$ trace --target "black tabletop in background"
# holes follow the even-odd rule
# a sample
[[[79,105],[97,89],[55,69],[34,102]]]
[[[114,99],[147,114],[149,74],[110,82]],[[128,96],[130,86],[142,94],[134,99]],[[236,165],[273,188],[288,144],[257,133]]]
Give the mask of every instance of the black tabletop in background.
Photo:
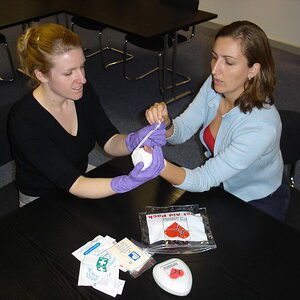
[[[160,262],[173,257],[178,257],[185,261],[190,268],[193,276],[193,288],[187,299],[292,299],[299,292],[298,283],[300,276],[300,237],[298,232],[279,222],[220,189],[214,189],[210,192],[200,193],[184,192],[173,187],[162,179],[158,178],[130,192],[96,200],[81,199],[66,193],[58,192],[38,200],[0,219],[0,234],[1,238],[0,257],[0,299],[107,299],[112,298],[89,287],[78,287],[77,283],[80,264],[70,253],[98,235],[110,235],[118,241],[126,237],[141,241],[141,232],[137,213],[145,211],[145,205],[164,206],[183,204],[198,204],[206,209],[217,248],[206,252],[188,255],[154,255],[155,261]],[[116,296],[121,299],[173,299],[177,298],[160,289],[153,280],[151,269],[136,279],[126,273],[120,272],[120,277],[126,281],[122,296]],[[119,157],[91,172],[89,176],[114,176],[127,173],[132,167],[129,159]]]
[[[47,0],[47,2],[40,0],[12,0],[8,1],[0,1],[0,28],[2,28],[30,21],[38,17],[44,17],[64,12],[74,15],[82,16],[102,23],[110,27],[126,33],[130,33],[137,34],[144,37],[149,37],[177,30],[186,26],[190,26],[208,21],[217,17],[217,15],[209,12],[193,10],[183,6],[174,5],[158,0],[90,0],[86,1],[76,0]]]

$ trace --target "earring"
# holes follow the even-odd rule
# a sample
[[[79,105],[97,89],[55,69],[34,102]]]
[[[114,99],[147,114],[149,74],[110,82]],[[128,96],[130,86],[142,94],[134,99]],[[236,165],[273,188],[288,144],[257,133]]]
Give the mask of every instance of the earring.
[[[248,78],[249,81],[253,78],[249,75]]]

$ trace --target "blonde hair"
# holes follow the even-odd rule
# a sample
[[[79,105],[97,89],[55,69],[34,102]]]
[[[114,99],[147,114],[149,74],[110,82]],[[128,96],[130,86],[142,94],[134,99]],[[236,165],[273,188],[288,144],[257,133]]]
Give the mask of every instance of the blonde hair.
[[[28,28],[24,34],[19,37],[17,45],[17,51],[20,63],[20,70],[31,79],[35,86],[39,84],[39,80],[35,77],[35,70],[38,70],[47,75],[53,66],[52,59],[55,56],[61,55],[73,49],[80,48],[82,47],[81,42],[78,35],[74,33],[65,27],[64,26],[52,23],[47,24],[42,24],[34,27]]]

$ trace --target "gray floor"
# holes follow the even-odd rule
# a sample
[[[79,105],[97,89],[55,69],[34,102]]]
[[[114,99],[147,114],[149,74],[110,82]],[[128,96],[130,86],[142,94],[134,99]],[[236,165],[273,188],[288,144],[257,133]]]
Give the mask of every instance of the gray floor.
[[[87,78],[92,83],[100,97],[101,102],[106,112],[112,121],[121,132],[130,132],[137,129],[146,124],[144,113],[145,109],[157,101],[161,101],[156,74],[138,82],[128,82],[122,77],[122,65],[115,66],[105,71],[100,66],[99,55],[87,60]],[[177,54],[177,69],[192,76],[192,81],[188,86],[195,94],[209,74],[210,55],[215,29],[199,25],[196,31],[196,36],[191,42],[180,47]],[[300,80],[300,62],[299,55],[273,48],[273,52],[276,63],[277,83],[275,94],[277,108],[293,110],[300,112],[300,106],[298,96],[298,87]],[[202,148],[197,139],[193,139],[183,145],[177,146],[168,146],[164,148],[165,157],[181,165],[192,168],[197,166],[203,162]],[[15,83],[0,83],[0,90],[1,99],[0,106],[0,111],[6,111],[4,107],[9,107],[30,89],[23,77],[19,75]],[[156,66],[156,56],[151,52],[130,46],[129,51],[136,56],[129,64],[131,73],[138,73]],[[123,48],[124,34],[109,29],[104,32],[104,42],[119,49]],[[0,166],[0,187],[10,183],[14,178],[14,162],[6,162]],[[169,111],[173,117],[179,114],[192,100],[194,96],[190,96],[169,105]],[[104,155],[102,151],[95,150],[90,155],[90,162],[96,165],[102,164],[110,158]],[[93,33],[79,32],[85,36],[84,41],[90,48],[97,44],[96,38]],[[300,164],[298,163],[296,171],[296,178],[297,186],[300,190]],[[10,39],[11,45],[15,45],[15,40]],[[108,60],[115,58],[107,55]],[[3,123],[6,116],[1,116]],[[5,135],[5,131],[1,129],[1,133]]]

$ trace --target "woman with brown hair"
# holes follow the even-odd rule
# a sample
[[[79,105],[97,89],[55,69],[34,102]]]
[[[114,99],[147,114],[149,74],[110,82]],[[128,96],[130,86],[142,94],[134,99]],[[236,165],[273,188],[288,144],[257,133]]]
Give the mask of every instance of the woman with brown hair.
[[[165,130],[162,125],[144,144],[154,149],[152,163],[147,169],[143,170],[143,163],[139,163],[129,174],[112,178],[89,178],[85,176],[88,163],[88,155],[97,142],[103,148],[105,152],[113,156],[129,155],[145,136],[154,126],[148,126],[128,135],[119,133],[107,117],[94,90],[87,82],[84,69],[85,59],[78,35],[60,25],[54,24],[43,24],[29,29],[18,39],[18,51],[22,70],[34,83],[34,89],[14,105],[10,113],[9,122],[9,135],[16,166],[16,180],[20,193],[20,206],[24,205],[45,194],[56,189],[62,189],[82,198],[101,198],[114,194],[128,191],[159,175],[164,166],[164,161],[161,147],[165,142]]]
[[[146,118],[150,124],[164,120],[166,124],[166,133],[167,141],[171,144],[180,144],[189,139],[201,128],[199,137],[206,150],[205,154],[208,159],[203,166],[192,169],[180,167],[168,162],[161,176],[174,185],[185,190],[196,192],[206,191],[211,188],[222,184],[224,189],[239,198],[255,206],[278,219],[283,221],[288,203],[288,191],[286,183],[283,179],[283,162],[280,150],[281,122],[278,112],[274,105],[273,92],[275,84],[274,69],[274,63],[267,37],[260,27],[248,21],[238,21],[224,27],[217,33],[212,51],[211,68],[211,74],[201,88],[194,100],[182,114],[173,120],[169,116],[166,103],[156,103],[146,111]]]

